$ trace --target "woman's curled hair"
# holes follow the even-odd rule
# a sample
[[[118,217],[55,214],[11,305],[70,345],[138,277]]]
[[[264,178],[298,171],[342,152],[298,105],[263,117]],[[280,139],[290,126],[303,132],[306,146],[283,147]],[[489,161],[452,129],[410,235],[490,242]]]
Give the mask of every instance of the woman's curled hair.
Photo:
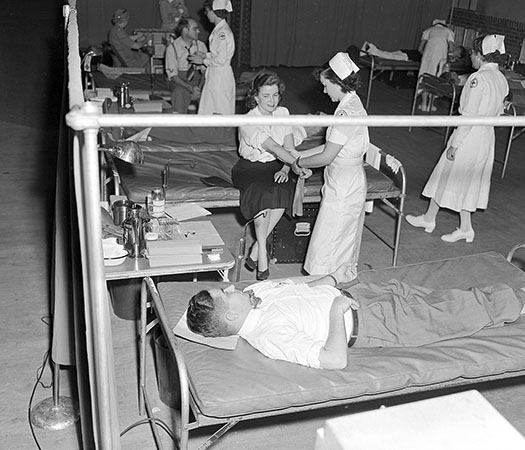
[[[265,86],[270,86],[277,85],[280,98],[285,90],[284,84],[274,72],[266,71],[257,74],[253,80],[251,85],[246,95],[246,106],[248,110],[251,110],[257,106],[255,98],[259,93],[260,89]]]

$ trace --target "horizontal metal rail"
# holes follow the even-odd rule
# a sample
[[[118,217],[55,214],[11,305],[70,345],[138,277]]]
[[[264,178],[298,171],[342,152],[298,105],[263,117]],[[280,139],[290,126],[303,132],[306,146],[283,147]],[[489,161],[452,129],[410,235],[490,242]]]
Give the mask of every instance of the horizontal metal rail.
[[[462,116],[426,116],[378,115],[357,117],[322,115],[293,115],[282,117],[270,117],[239,115],[190,115],[146,114],[102,114],[97,111],[94,104],[87,108],[89,101],[83,107],[71,110],[66,117],[67,125],[76,130],[106,127],[160,126],[183,127],[232,127],[258,125],[326,126],[343,125],[378,127],[406,127],[453,126],[517,126],[525,127],[525,116],[466,117]]]

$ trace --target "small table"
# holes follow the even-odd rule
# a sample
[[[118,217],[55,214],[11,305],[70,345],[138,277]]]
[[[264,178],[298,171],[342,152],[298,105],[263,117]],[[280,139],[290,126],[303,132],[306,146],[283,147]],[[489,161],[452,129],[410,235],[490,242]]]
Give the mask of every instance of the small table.
[[[136,259],[128,257],[123,264],[116,266],[111,266],[105,267],[106,281],[137,278],[183,274],[194,273],[194,281],[196,281],[196,274],[200,272],[206,272],[217,271],[221,276],[223,281],[229,281],[228,274],[230,269],[234,267],[235,263],[235,259],[228,249],[224,248],[221,253],[203,253],[201,264],[176,265],[172,266],[150,267],[148,258],[140,258]],[[218,260],[211,260],[209,255],[218,255]]]
[[[186,274],[193,274],[193,281],[197,281],[197,273],[215,271],[219,273],[223,281],[228,281],[229,270],[235,266],[235,258],[225,246],[216,246],[221,248],[222,252],[202,252],[202,263],[151,267],[148,258],[127,258],[123,264],[116,266],[105,266],[106,279],[112,300],[114,313],[120,318],[128,320],[138,320],[141,284],[144,277],[153,277]],[[216,255],[213,259],[210,255]]]

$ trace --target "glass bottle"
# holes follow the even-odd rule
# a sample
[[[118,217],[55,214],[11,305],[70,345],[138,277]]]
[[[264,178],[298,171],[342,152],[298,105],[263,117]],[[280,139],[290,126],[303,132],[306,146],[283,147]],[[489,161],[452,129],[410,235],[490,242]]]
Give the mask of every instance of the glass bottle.
[[[163,216],[165,212],[165,199],[164,194],[162,188],[154,188],[151,194],[152,212],[152,216],[157,218]]]

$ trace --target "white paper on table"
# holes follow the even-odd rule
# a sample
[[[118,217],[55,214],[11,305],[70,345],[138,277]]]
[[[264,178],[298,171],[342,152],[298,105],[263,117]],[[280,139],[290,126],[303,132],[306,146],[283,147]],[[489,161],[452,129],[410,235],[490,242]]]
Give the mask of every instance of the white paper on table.
[[[192,221],[190,222],[183,222],[178,225],[178,230],[181,237],[190,240],[194,240],[199,241],[203,248],[210,248],[224,246],[224,242],[219,234],[213,225],[211,221]],[[175,236],[174,239],[178,239]]]
[[[214,337],[212,338],[203,336],[192,332],[187,326],[186,311],[179,321],[173,329],[174,334],[188,340],[215,348],[227,350],[235,350],[239,337],[237,335],[222,337]]]
[[[205,216],[211,214],[211,212],[200,206],[194,203],[178,203],[180,204],[167,205],[165,211],[173,218],[179,221],[182,221],[194,218]]]

